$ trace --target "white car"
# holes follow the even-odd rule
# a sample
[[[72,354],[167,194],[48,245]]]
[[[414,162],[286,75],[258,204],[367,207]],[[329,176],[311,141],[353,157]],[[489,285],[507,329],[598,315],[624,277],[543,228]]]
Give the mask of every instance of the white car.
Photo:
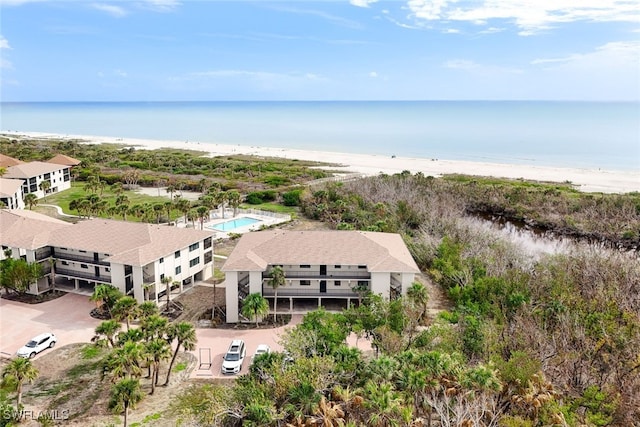
[[[56,345],[57,340],[56,336],[52,333],[43,333],[33,338],[24,346],[19,349],[17,353],[17,357],[29,358],[33,358],[35,355],[48,348],[52,348]]]
[[[267,354],[271,352],[271,350],[269,346],[265,344],[259,344],[255,352],[252,356],[252,363],[256,357],[262,354]]]
[[[246,350],[244,341],[240,340],[233,340],[230,345],[229,348],[223,358],[224,359],[222,364],[221,371],[224,374],[235,374],[241,371],[243,362],[246,354]]]

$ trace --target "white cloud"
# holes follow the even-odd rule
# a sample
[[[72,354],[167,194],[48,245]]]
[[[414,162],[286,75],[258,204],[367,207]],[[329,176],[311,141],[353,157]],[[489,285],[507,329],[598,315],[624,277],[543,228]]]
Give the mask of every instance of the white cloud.
[[[504,67],[500,66],[479,64],[471,60],[459,59],[451,60],[447,61],[442,65],[446,68],[465,71],[480,74],[520,74],[524,71],[520,69],[511,67]]]
[[[11,48],[8,41],[4,36],[0,35],[0,49],[11,49]]]
[[[0,69],[13,69],[13,64],[9,61],[4,58],[0,57]]]
[[[378,77],[378,73],[374,71],[372,71],[368,74],[370,78],[376,78]]]
[[[437,21],[461,21],[474,23],[480,25],[486,25],[495,20],[502,20],[513,23],[520,31],[519,35],[531,35],[554,27],[564,23],[579,21],[590,22],[612,22],[616,21],[635,22],[640,21],[640,9],[636,0],[555,0],[551,1],[535,0],[485,0],[481,2],[470,0],[408,0],[407,4],[413,18],[418,20]]]
[[[129,75],[124,71],[119,69],[115,69],[117,70],[114,70],[114,74],[119,77],[125,78]]]
[[[170,12],[174,10],[183,4],[177,0],[144,0],[145,6],[153,10],[160,12]]]
[[[557,67],[578,67],[588,69],[603,68],[630,67],[640,71],[640,41],[620,41],[618,42],[611,42],[598,47],[593,52],[571,54],[564,57],[552,58],[541,58],[531,61],[531,65],[540,65],[551,64]]]
[[[459,60],[452,60],[446,61],[444,65],[446,68],[455,69],[469,70],[473,69],[477,69],[479,66],[478,64],[472,61],[468,60],[461,60],[457,59]]]
[[[350,0],[350,4],[351,4],[358,7],[369,7],[369,5],[377,2],[379,0]]]
[[[115,17],[125,17],[128,13],[124,8],[111,4],[97,3],[90,5],[95,9],[100,11],[105,12]]]
[[[443,33],[448,34],[456,34],[460,33],[460,30],[453,28],[449,28],[445,30],[444,29]]]

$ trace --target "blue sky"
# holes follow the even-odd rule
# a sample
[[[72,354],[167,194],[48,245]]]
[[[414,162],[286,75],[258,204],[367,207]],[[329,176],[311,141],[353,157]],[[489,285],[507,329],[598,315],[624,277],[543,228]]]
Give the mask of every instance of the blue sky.
[[[0,64],[2,101],[180,101],[203,100],[464,100],[468,99],[581,100],[640,100],[640,3],[636,0],[410,0],[384,1],[359,0],[289,1],[179,1],[173,0],[89,1],[0,0]]]

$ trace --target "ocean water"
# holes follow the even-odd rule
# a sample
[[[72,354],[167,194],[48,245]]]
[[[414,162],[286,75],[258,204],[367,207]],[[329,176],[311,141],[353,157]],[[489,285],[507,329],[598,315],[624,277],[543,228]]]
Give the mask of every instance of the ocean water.
[[[631,102],[426,101],[362,101],[342,102],[71,102],[49,103],[0,103],[0,130],[43,132],[199,142],[290,148],[414,157],[587,168],[640,171],[640,104]]]

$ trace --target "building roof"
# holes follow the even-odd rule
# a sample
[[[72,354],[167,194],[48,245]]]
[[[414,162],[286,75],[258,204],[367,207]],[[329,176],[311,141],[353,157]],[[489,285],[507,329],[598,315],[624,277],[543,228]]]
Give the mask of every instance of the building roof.
[[[33,162],[23,163],[16,165],[7,167],[7,171],[4,176],[6,178],[16,178],[27,179],[36,176],[61,170],[69,167],[58,164],[49,163],[36,161]]]
[[[75,166],[80,165],[81,161],[66,155],[62,154],[58,154],[46,162],[49,163],[58,164],[62,165],[71,166]]]
[[[0,167],[5,167],[14,166],[20,164],[24,163],[23,162],[19,160],[5,155],[0,153]]]
[[[243,235],[223,266],[222,271],[264,271],[270,265],[324,265],[366,265],[370,272],[416,272],[420,271],[399,234],[357,231],[288,231],[277,229],[248,233]]]
[[[22,187],[23,181],[18,179],[10,179],[0,178],[0,197],[13,197],[17,191]]]
[[[65,247],[105,254],[109,254],[106,261],[137,266],[143,266],[164,256],[170,255],[177,251],[214,234],[212,231],[197,230],[180,228],[161,225],[102,219],[97,219],[82,221],[69,228],[53,231],[48,241],[51,246]]]
[[[0,244],[6,246],[34,250],[48,245],[48,240],[51,233],[59,229],[67,229],[73,226],[72,224],[44,215],[29,210],[15,209],[0,209]]]

